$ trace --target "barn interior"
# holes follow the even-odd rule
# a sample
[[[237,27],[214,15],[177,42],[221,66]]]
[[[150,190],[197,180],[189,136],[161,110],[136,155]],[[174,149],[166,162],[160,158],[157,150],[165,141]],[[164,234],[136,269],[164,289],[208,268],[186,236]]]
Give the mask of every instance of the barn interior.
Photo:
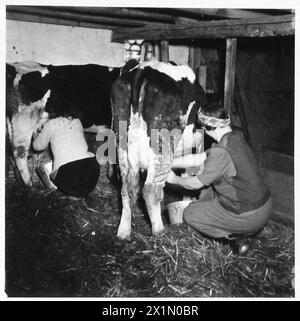
[[[271,223],[258,238],[251,257],[242,264],[230,251],[228,245],[201,238],[185,227],[179,230],[170,226],[165,240],[152,237],[142,210],[134,219],[142,222],[143,228],[133,236],[133,243],[127,246],[123,258],[118,251],[126,246],[114,242],[115,232],[120,215],[119,205],[111,200],[118,198],[118,190],[105,180],[105,168],[103,168],[96,191],[98,204],[87,212],[80,204],[56,198],[45,191],[35,175],[36,187],[31,191],[25,191],[19,181],[9,154],[6,155],[7,170],[6,179],[6,292],[11,296],[163,296],[191,296],[195,297],[224,296],[294,296],[294,290],[291,285],[294,256],[294,134],[295,9],[233,9],[104,7],[30,6],[8,5],[6,9],[6,63],[30,60],[45,64],[62,65],[91,63],[116,67],[124,65],[128,52],[127,42],[139,39],[143,40],[139,53],[141,61],[155,57],[160,60],[189,65],[194,71],[209,100],[221,102],[230,114],[234,125],[240,127],[254,151],[266,182],[274,198],[274,206]],[[179,246],[186,241],[187,234],[189,238],[184,264],[178,257]],[[32,168],[45,157],[33,155],[30,160]],[[86,135],[92,149],[98,146],[92,135]],[[197,279],[192,279],[192,267],[195,262],[199,273]],[[72,257],[61,259],[72,245]],[[60,256],[52,263],[47,252]],[[99,270],[88,275],[95,264]],[[26,244],[35,250],[34,254],[25,248]],[[207,265],[198,262],[202,256]],[[25,272],[18,267],[20,263],[25,267]],[[196,259],[190,255],[192,251],[197,254]],[[92,260],[87,253],[94,253]],[[112,242],[116,247],[109,249]],[[243,288],[238,285],[242,279]],[[148,266],[155,266],[152,271]]]

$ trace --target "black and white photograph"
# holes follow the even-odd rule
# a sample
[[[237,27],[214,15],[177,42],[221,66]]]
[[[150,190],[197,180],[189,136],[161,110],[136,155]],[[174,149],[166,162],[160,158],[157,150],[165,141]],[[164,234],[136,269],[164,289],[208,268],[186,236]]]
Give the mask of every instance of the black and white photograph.
[[[293,300],[297,298],[295,291],[295,185],[294,178],[296,149],[295,144],[295,56],[296,6],[294,2],[255,7],[235,1],[209,8],[203,1],[134,3],[90,1],[6,2],[3,6],[3,60],[3,105],[1,119],[3,130],[3,190],[1,196],[2,213],[3,285],[1,296],[3,300],[49,299],[156,300],[246,300],[272,299]],[[103,314],[120,316],[123,311],[111,306]],[[175,308],[160,313],[179,316],[184,309]],[[188,313],[199,313],[196,308]]]

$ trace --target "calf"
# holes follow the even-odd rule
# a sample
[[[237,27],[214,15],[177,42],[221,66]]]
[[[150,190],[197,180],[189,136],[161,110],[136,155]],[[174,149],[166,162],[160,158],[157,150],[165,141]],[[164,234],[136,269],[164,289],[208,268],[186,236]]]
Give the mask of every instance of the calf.
[[[183,136],[190,135],[191,139],[198,108],[206,103],[204,92],[198,83],[192,70],[187,66],[177,66],[167,63],[153,61],[142,63],[129,70],[124,71],[113,85],[112,90],[113,125],[116,133],[118,149],[118,158],[122,182],[122,215],[117,235],[120,239],[129,239],[131,231],[131,209],[135,206],[138,194],[139,178],[139,169],[147,169],[147,176],[143,188],[143,195],[152,226],[152,231],[154,235],[162,232],[164,228],[161,216],[161,208],[160,203],[163,198],[163,185],[156,185],[154,181],[157,170],[169,172],[174,154],[181,144],[178,140],[172,144],[162,136],[158,138],[157,145],[150,143],[151,132],[153,129],[162,130],[184,129]],[[127,130],[121,130],[120,122],[127,122]],[[158,150],[152,145],[159,146]],[[161,154],[162,145],[165,146]]]
[[[57,102],[62,99],[71,103],[74,109],[75,113],[82,122],[84,128],[90,128],[90,126],[97,126],[96,131],[103,126],[110,127],[112,115],[111,113],[110,94],[112,84],[119,75],[120,68],[111,68],[104,66],[91,64],[87,65],[71,65],[61,66],[43,65],[32,61],[19,63],[6,64],[6,106],[7,130],[12,146],[13,156],[24,183],[28,186],[32,185],[31,175],[28,168],[27,159],[28,153],[30,146],[32,135],[47,119],[47,114],[51,117],[68,116],[64,110],[63,105]]]

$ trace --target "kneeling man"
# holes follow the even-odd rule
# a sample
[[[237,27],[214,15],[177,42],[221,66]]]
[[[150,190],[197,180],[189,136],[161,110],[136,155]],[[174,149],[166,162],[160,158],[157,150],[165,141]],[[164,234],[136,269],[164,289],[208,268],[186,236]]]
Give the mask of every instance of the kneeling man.
[[[180,160],[174,160],[173,167],[177,167],[176,163],[184,162],[184,158],[199,158],[193,162],[193,166],[198,166],[205,159],[202,172],[195,176],[187,177],[179,177],[172,170],[165,181],[169,183],[178,185],[186,189],[193,190],[201,189],[201,194],[197,201],[190,202],[182,201],[182,207],[183,221],[193,228],[213,238],[224,238],[233,234],[244,235],[250,235],[259,231],[266,223],[270,217],[272,205],[272,199],[259,171],[251,149],[244,139],[242,132],[238,130],[233,130],[230,126],[230,120],[222,106],[218,104],[210,104],[201,109],[198,113],[198,118],[207,134],[217,141],[206,153],[206,160],[202,154],[185,156]],[[161,172],[156,179],[156,183],[162,183],[165,178]],[[172,211],[172,202],[169,207],[169,211]]]

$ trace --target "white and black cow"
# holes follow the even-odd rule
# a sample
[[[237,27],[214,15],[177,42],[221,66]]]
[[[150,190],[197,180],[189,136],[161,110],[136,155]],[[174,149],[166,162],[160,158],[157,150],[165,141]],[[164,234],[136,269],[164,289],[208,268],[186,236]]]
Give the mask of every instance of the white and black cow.
[[[30,61],[18,63],[6,64],[6,105],[7,129],[12,146],[13,156],[24,183],[28,186],[32,186],[32,181],[27,162],[27,157],[31,142],[32,135],[46,120],[48,116],[52,117],[67,116],[64,111],[62,105],[57,103],[57,99],[61,98],[71,103],[75,111],[82,122],[84,128],[88,128],[95,125],[99,127],[104,126],[111,127],[111,123],[112,115],[111,110],[110,95],[112,84],[120,74],[120,68],[111,68],[104,66],[91,64],[85,65],[70,65],[60,66],[44,65]]]
[[[121,239],[130,239],[132,210],[136,204],[139,183],[140,169],[147,169],[147,176],[143,188],[143,195],[152,226],[152,234],[156,235],[162,232],[164,228],[161,216],[161,201],[163,197],[163,185],[156,185],[154,179],[158,170],[169,172],[174,154],[181,143],[177,141],[177,146],[173,146],[169,143],[162,154],[150,144],[151,129],[159,130],[166,129],[170,131],[177,128],[183,131],[183,136],[188,135],[192,139],[193,131],[198,109],[206,103],[206,98],[191,68],[187,66],[174,66],[173,64],[155,61],[141,63],[129,71],[124,71],[113,85],[112,92],[112,101],[114,128],[117,135],[119,165],[122,179],[122,215],[117,235]],[[128,131],[119,131],[120,123],[126,121],[128,125]],[[124,139],[129,143],[124,145]]]

